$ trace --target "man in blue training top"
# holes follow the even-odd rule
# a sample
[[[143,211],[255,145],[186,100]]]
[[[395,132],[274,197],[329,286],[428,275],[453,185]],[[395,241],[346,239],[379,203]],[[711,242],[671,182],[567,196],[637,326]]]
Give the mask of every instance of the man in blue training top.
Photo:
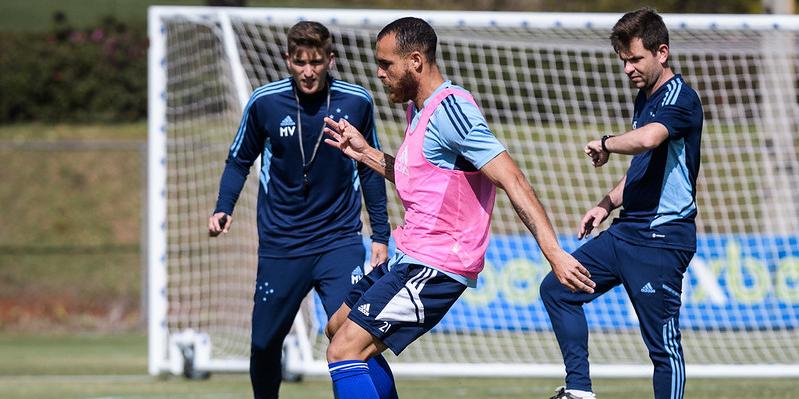
[[[328,317],[339,308],[354,282],[364,275],[365,250],[361,234],[361,187],[372,226],[371,266],[375,267],[387,261],[389,230],[386,208],[386,193],[383,178],[366,166],[354,162],[334,148],[321,144],[325,117],[344,118],[367,134],[370,145],[378,146],[371,95],[363,88],[331,77],[328,72],[334,65],[331,36],[327,28],[317,22],[303,21],[289,28],[285,58],[292,77],[268,84],[255,90],[244,110],[240,126],[231,146],[221,180],[217,203],[208,227],[212,236],[228,232],[233,221],[232,212],[252,164],[260,155],[261,161],[257,219],[259,239],[259,256],[252,322],[250,375],[255,398],[277,398],[282,375],[281,365],[282,345],[303,299],[313,287],[319,295]],[[383,383],[382,399],[394,397],[393,378],[384,359],[380,356],[369,363],[374,380]]]
[[[588,143],[585,150],[596,168],[605,165],[611,153],[634,155],[626,174],[610,192],[581,219],[578,235],[581,239],[603,222],[614,208],[623,207],[620,215],[606,231],[582,246],[572,254],[587,269],[596,285],[594,293],[573,292],[564,288],[551,273],[543,280],[540,290],[564,359],[566,370],[566,386],[560,388],[553,398],[594,398],[589,375],[587,322],[581,306],[622,283],[638,316],[642,334],[654,366],[653,382],[656,399],[681,399],[684,393],[685,367],[680,339],[679,320],[683,275],[696,250],[696,181],[700,164],[700,145],[703,122],[703,109],[698,95],[669,65],[669,40],[668,31],[660,16],[650,9],[644,8],[626,14],[615,24],[610,38],[614,49],[622,60],[625,73],[640,91],[635,101],[632,130],[617,136],[608,135]]]

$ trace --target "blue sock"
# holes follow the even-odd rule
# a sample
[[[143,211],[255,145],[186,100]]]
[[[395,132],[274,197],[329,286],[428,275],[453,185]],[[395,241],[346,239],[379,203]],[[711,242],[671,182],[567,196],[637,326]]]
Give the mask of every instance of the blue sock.
[[[365,362],[358,360],[348,360],[329,364],[329,370],[333,384],[334,398],[339,399],[380,399],[377,392],[374,384],[369,374],[369,368]]]
[[[398,396],[393,375],[388,363],[382,355],[378,354],[367,362],[369,369],[369,373],[380,399],[398,399]]]

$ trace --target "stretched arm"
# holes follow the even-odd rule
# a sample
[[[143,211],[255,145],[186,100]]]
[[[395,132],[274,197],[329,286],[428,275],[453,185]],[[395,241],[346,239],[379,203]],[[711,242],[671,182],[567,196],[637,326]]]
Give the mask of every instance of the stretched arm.
[[[595,228],[604,221],[613,210],[621,206],[623,201],[623,193],[626,180],[626,173],[620,180],[600,202],[586,213],[580,223],[578,234],[578,239],[581,239],[590,233]]]
[[[594,140],[588,143],[584,150],[587,155],[592,158],[592,162],[595,167],[599,167],[603,165],[608,161],[610,153],[614,153],[630,155],[635,155],[657,147],[670,136],[668,130],[662,123],[654,122],[646,125],[640,128],[629,131],[621,135],[608,137],[604,141],[604,149],[602,145],[602,140]]]
[[[590,273],[575,259],[569,254],[562,250],[558,243],[556,235],[543,206],[523,174],[507,152],[503,152],[482,167],[480,171],[498,187],[506,192],[518,216],[533,235],[556,276],[562,284],[573,291],[580,290],[591,293],[593,292],[594,282],[590,280]]]
[[[324,130],[331,138],[325,139],[325,143],[337,148],[342,151],[345,155],[356,161],[364,164],[377,172],[392,183],[394,182],[394,157],[372,147],[367,142],[362,135],[357,129],[344,119],[337,122],[327,117],[325,119],[326,126]]]

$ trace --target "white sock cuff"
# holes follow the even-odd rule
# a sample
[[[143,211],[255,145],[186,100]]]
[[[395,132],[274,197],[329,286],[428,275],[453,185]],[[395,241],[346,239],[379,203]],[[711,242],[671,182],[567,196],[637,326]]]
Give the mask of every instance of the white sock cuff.
[[[571,394],[581,399],[596,399],[596,397],[594,393],[590,391],[586,391],[570,389],[567,389],[566,392]]]

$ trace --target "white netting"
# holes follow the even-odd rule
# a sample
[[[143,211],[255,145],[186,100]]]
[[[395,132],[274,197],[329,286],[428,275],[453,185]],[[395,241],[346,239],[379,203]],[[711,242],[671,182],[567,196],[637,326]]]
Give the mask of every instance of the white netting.
[[[708,21],[703,29],[671,25],[672,66],[699,93],[706,111],[698,192],[699,249],[686,276],[681,322],[687,364],[799,364],[799,209],[799,164],[797,160],[799,108],[799,49],[795,31],[776,29],[735,29],[715,27]],[[629,131],[635,89],[630,86],[608,41],[608,17],[581,27],[537,28],[535,24],[466,26],[471,14],[463,14],[451,24],[433,22],[439,36],[439,64],[447,78],[471,91],[493,130],[525,172],[545,205],[565,247],[576,248],[576,222],[622,177],[630,157],[616,156],[602,169],[594,169],[581,151],[585,143],[606,133]],[[246,359],[249,354],[249,324],[256,263],[255,199],[258,180],[251,178],[236,207],[236,223],[231,234],[219,240],[206,238],[207,214],[212,210],[227,149],[239,123],[241,108],[218,17],[210,13],[163,13],[159,21],[165,43],[167,162],[167,327],[170,332],[191,328],[210,334],[216,359]],[[504,194],[498,194],[487,266],[477,290],[470,290],[439,327],[408,348],[396,362],[560,364],[561,358],[536,288],[548,270],[533,240],[522,226]],[[331,29],[337,58],[334,76],[364,86],[373,93],[382,145],[389,154],[398,149],[404,124],[403,106],[390,103],[375,73],[374,37],[383,24],[346,24],[332,14],[321,20]],[[593,364],[650,364],[625,293],[618,288],[586,307],[591,334],[591,357]],[[285,32],[292,22],[272,22],[264,10],[250,15],[240,12],[230,16],[240,62],[252,89],[289,75],[281,55],[285,48]],[[319,333],[323,315],[314,312],[308,324],[314,358],[323,360],[326,341]],[[389,183],[389,215],[393,227],[401,220],[401,206]]]

